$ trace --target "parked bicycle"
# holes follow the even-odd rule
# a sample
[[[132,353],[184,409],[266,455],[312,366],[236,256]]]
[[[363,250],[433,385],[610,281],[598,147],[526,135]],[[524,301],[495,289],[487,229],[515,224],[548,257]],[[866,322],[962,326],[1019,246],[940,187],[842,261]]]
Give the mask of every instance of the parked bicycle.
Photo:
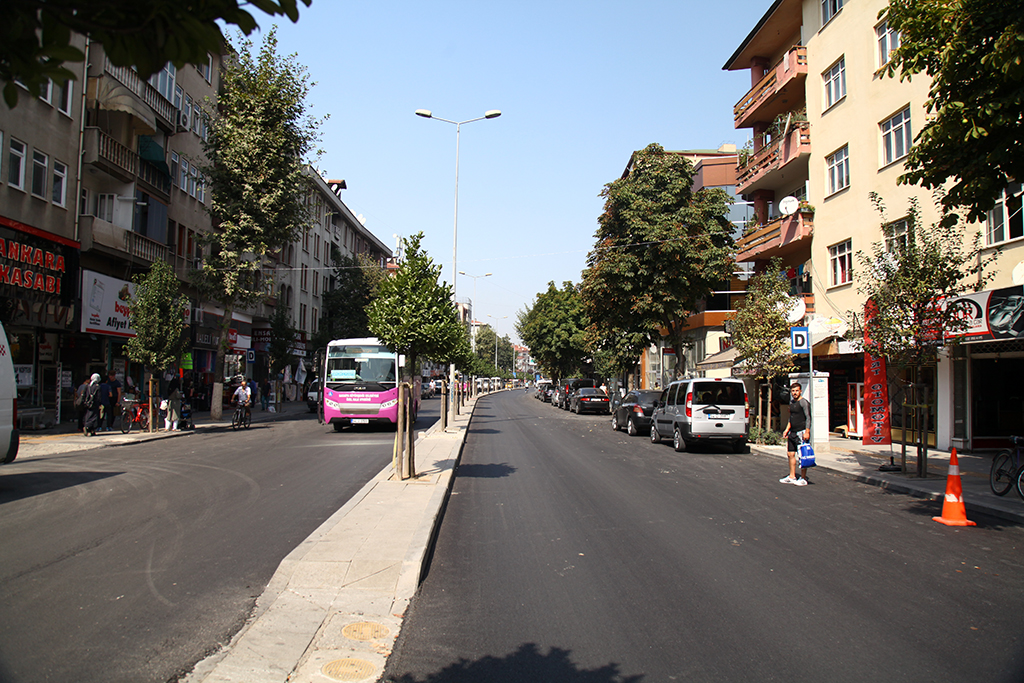
[[[993,492],[998,496],[1004,496],[1015,484],[1019,494],[1024,497],[1024,462],[1022,462],[1021,453],[1024,448],[1024,437],[1010,436],[1009,440],[1013,448],[1002,451],[994,457],[990,472],[990,485]]]
[[[148,429],[149,425],[149,415],[148,402],[142,400],[130,399],[122,400],[121,431],[126,434],[130,432],[134,425],[138,425],[139,429],[144,431]]]
[[[249,428],[251,424],[251,413],[247,410],[247,406],[239,402],[232,418],[232,429]]]

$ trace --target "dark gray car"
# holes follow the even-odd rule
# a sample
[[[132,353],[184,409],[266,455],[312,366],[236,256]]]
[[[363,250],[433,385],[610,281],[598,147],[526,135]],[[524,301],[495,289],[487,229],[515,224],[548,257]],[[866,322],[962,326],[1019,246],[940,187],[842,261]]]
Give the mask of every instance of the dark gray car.
[[[612,412],[612,429],[617,430],[625,429],[630,436],[637,436],[650,433],[651,421],[655,406],[662,392],[658,390],[636,390],[628,392],[621,400],[613,401]]]

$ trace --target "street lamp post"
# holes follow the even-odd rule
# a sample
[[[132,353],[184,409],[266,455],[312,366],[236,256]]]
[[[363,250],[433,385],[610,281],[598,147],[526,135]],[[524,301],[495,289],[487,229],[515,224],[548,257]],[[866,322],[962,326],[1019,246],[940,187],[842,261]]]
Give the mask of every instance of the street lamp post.
[[[482,278],[494,275],[491,273],[486,273],[483,275],[473,275],[469,274],[464,271],[458,271],[458,273],[463,275],[469,277],[473,278],[474,282],[474,295],[472,301],[473,306],[475,307],[476,301],[476,288],[477,280]]]
[[[415,114],[421,117],[445,122],[456,126],[456,157],[455,180],[455,198],[453,244],[452,279],[453,304],[457,306],[457,302],[455,298],[457,269],[458,201],[459,155],[459,145],[461,125],[485,119],[492,119],[501,116],[501,110],[489,110],[481,117],[459,122],[449,120],[434,116],[430,110],[418,109]],[[450,402],[451,410],[450,422],[454,425],[454,420],[458,413],[458,407],[456,399],[455,382],[455,369],[454,364],[450,364],[449,381]]]
[[[495,337],[495,359],[494,363],[495,369],[498,369],[498,336],[496,328],[494,331]],[[507,319],[509,316],[503,316],[499,317],[488,314],[488,317],[492,318],[496,320],[500,320]]]

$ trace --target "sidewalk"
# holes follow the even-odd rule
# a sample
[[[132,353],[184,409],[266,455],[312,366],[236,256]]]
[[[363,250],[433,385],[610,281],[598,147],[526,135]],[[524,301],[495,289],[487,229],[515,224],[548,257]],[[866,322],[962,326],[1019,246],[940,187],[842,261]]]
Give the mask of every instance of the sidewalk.
[[[902,445],[884,446],[863,445],[859,439],[848,439],[831,434],[829,450],[816,450],[817,470],[825,469],[861,482],[884,488],[893,492],[940,501],[944,498],[951,453],[928,449],[928,477],[923,479],[916,476],[917,466],[916,449],[907,447],[907,473],[878,471],[878,466],[889,463],[890,453],[896,465],[900,464]],[[1018,524],[1024,524],[1024,502],[1013,488],[1003,497],[993,495],[989,483],[989,472],[995,452],[963,453],[958,451],[957,456],[966,511],[969,520],[974,512]],[[767,446],[751,444],[751,452],[774,456],[786,460],[786,446]],[[780,465],[780,478],[787,474],[786,465]],[[808,479],[813,482],[815,477],[813,468],[809,473]]]
[[[16,462],[28,458],[130,444],[159,439],[180,437],[213,429],[229,429],[235,408],[229,407],[224,409],[221,420],[213,420],[208,412],[193,412],[193,419],[197,429],[174,432],[161,431],[149,432],[138,431],[137,426],[127,435],[120,432],[120,418],[115,418],[115,426],[111,432],[98,432],[95,436],[87,437],[77,430],[77,420],[62,422],[58,425],[40,430],[21,430],[19,450]],[[308,406],[303,400],[280,403],[276,412],[264,411],[255,406],[252,412],[252,423],[289,419],[297,415],[308,413]]]

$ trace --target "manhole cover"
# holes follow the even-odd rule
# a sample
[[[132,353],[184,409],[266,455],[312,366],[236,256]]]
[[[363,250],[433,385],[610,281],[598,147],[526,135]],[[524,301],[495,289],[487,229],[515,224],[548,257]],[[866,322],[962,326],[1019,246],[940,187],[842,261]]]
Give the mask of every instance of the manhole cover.
[[[370,622],[356,622],[343,627],[342,634],[347,638],[358,641],[367,641],[378,640],[388,636],[390,631],[387,627],[381,624]]]
[[[329,662],[323,666],[321,670],[323,674],[335,680],[342,681],[357,681],[368,677],[376,672],[376,667],[371,663],[364,660],[352,658],[345,658]]]

